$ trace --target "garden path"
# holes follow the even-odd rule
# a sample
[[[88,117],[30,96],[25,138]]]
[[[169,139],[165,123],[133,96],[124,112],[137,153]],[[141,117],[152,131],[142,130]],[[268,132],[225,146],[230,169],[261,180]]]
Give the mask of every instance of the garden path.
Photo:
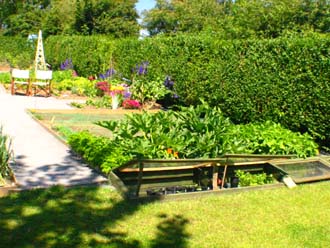
[[[94,184],[102,184],[107,182],[107,179],[89,168],[71,153],[69,148],[34,120],[26,111],[26,109],[69,109],[68,100],[59,100],[52,97],[47,98],[43,97],[31,97],[15,95],[13,96],[0,89],[0,125],[2,125],[4,133],[9,135],[12,139],[12,146],[14,153],[15,161],[12,165],[19,187],[23,189],[42,188],[58,185],[68,186]]]

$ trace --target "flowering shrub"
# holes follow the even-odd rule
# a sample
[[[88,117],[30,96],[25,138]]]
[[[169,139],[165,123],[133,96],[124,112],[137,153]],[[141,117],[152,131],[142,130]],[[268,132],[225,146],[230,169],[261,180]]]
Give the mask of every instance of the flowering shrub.
[[[74,65],[73,67],[72,59],[66,59],[62,64],[61,62],[60,69],[60,70],[64,72],[65,71],[69,72],[71,75],[71,77],[78,77],[78,73],[74,70]]]
[[[109,84],[107,81],[100,81],[102,82],[97,82],[95,85],[98,90],[98,92],[101,93],[99,94],[103,96],[105,93],[109,92],[110,85]]]
[[[141,107],[141,103],[140,105],[139,101],[131,99],[125,99],[122,104],[123,108],[128,109],[140,109]]]
[[[155,80],[151,80],[151,79],[147,77],[149,62],[145,61],[137,65],[132,70],[133,74],[133,81],[131,87],[132,94],[132,98],[137,100],[143,105],[148,102],[155,102],[160,99],[164,97],[170,91],[164,86],[163,81],[159,77]]]

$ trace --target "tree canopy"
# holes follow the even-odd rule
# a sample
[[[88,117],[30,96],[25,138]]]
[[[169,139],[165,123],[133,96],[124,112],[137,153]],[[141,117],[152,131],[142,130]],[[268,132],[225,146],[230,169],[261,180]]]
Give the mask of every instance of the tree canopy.
[[[22,1],[4,0],[0,2],[0,14],[1,34],[6,35],[13,35],[26,36],[31,33],[36,33],[39,29],[43,30],[45,35],[56,35],[77,34],[82,35],[105,34],[115,37],[123,37],[138,36],[140,27],[137,21],[138,15],[135,6],[137,0],[74,0],[70,1],[62,0]]]
[[[150,35],[155,35],[160,34],[171,35],[184,32],[184,33],[209,32],[216,33],[224,37],[235,38],[242,38],[254,36],[268,38],[273,38],[295,32],[303,32],[307,30],[324,33],[325,32],[330,32],[330,0],[222,0],[157,0],[155,8],[144,12],[144,18],[143,25],[149,31]]]
[[[179,33],[208,33],[215,34],[222,38],[246,38],[250,37],[273,38],[299,33],[311,32],[330,33],[330,0],[156,0],[156,7],[143,12],[142,28],[148,30],[151,36],[158,35],[175,35]],[[106,34],[115,38],[130,37],[138,37],[141,27],[138,22],[139,17],[135,8],[137,0],[32,0],[26,1],[0,0],[0,35],[17,35],[26,37],[29,33],[36,33],[39,29],[43,29],[44,35],[69,35],[74,34],[83,35]]]

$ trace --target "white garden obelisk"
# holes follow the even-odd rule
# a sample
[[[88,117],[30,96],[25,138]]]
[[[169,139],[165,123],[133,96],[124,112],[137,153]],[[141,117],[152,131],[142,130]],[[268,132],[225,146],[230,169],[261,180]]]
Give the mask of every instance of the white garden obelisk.
[[[37,45],[37,47],[35,59],[35,71],[38,70],[47,70],[47,67],[45,59],[43,45],[42,36],[42,32],[40,29],[39,31]]]

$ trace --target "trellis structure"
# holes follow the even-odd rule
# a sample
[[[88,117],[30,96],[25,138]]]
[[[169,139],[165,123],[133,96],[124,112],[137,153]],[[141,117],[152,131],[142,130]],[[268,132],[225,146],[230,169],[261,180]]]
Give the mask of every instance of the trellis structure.
[[[40,70],[47,70],[47,67],[45,59],[43,44],[42,36],[42,32],[43,31],[39,30],[38,37],[36,53],[35,60],[35,71]]]

